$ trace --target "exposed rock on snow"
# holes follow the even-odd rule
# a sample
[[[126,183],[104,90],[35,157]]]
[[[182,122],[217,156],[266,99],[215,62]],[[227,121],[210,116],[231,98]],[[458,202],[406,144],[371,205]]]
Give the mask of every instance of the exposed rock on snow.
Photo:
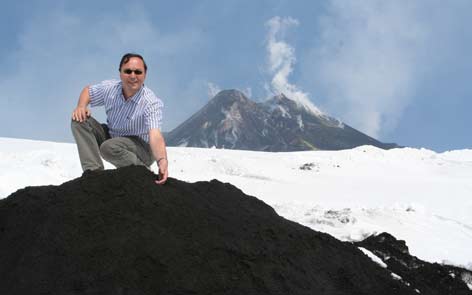
[[[421,291],[422,294],[443,295],[449,294],[453,295],[468,294],[472,294],[467,285],[466,276],[472,277],[470,272],[464,269],[452,266],[429,263],[418,259],[418,258],[409,254],[408,248],[404,241],[398,240],[386,232],[376,236],[372,236],[361,242],[354,243],[358,246],[365,248],[373,252],[376,257],[380,257],[386,265],[388,270],[392,271],[392,276]]]

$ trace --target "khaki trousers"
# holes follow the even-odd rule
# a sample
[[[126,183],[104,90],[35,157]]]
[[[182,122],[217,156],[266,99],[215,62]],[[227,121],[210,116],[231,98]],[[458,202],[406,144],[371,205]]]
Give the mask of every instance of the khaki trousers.
[[[148,167],[154,162],[150,148],[148,143],[136,136],[115,137],[111,138],[106,124],[101,124],[92,117],[89,117],[86,121],[80,122],[72,120],[71,125],[72,132],[76,142],[80,160],[83,171],[90,170],[103,170],[104,166],[101,157],[107,161],[118,167],[133,165],[142,165]]]

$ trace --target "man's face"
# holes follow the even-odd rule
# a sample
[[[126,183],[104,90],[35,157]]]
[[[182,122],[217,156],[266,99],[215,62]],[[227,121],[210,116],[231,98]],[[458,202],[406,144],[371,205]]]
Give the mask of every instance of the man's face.
[[[136,93],[140,89],[144,82],[146,75],[143,62],[139,57],[131,57],[128,62],[122,65],[120,73],[120,78],[122,82],[123,91],[126,98],[128,98]]]

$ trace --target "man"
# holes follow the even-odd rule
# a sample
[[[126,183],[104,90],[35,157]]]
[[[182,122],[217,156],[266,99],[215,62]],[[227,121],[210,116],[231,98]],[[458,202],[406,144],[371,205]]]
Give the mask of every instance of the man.
[[[159,176],[155,183],[164,184],[168,176],[168,165],[165,141],[160,131],[161,124],[163,103],[150,89],[144,86],[147,70],[147,66],[142,56],[137,54],[128,53],[122,57],[119,68],[120,80],[107,80],[95,85],[85,87],[80,94],[78,103],[72,114],[71,129],[78,147],[79,156],[83,171],[90,170],[105,169],[101,157],[118,167],[133,165],[143,165],[149,167],[156,159],[159,170]],[[89,103],[92,107],[104,105],[107,117],[107,124],[101,124],[92,117],[88,107]]]

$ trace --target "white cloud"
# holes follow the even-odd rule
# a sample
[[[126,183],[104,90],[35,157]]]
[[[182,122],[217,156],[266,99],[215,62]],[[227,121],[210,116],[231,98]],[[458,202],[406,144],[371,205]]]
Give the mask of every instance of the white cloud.
[[[8,64],[9,71],[0,73],[0,87],[2,94],[0,115],[4,118],[22,118],[22,124],[17,124],[8,130],[2,131],[3,136],[9,136],[58,140],[71,139],[69,127],[70,115],[77,102],[79,93],[85,85],[98,82],[105,79],[118,78],[118,64],[122,55],[127,52],[142,53],[150,68],[146,82],[157,94],[166,93],[165,99],[169,97],[179,97],[178,93],[186,92],[191,83],[182,83],[177,74],[175,56],[188,57],[187,50],[198,48],[205,42],[199,31],[192,28],[183,28],[178,31],[164,33],[155,26],[148,14],[138,6],[132,5],[133,9],[124,9],[124,15],[119,18],[113,15],[90,16],[86,18],[79,17],[72,12],[59,8],[41,11],[26,22],[18,38],[18,49],[3,56],[4,60],[0,60],[0,65]],[[169,99],[165,101],[166,109],[176,115],[182,109],[175,100]],[[103,112],[94,111],[94,115],[99,114],[99,119],[104,119]]]
[[[221,88],[217,85],[211,82],[209,82],[207,83],[208,87],[208,95],[210,99],[217,95],[221,90]]]
[[[290,83],[288,79],[293,70],[296,61],[295,50],[291,45],[284,41],[285,35],[287,31],[290,27],[299,25],[298,20],[290,17],[283,18],[276,16],[267,21],[266,25],[268,28],[267,43],[266,48],[268,55],[268,67],[269,73],[273,76],[271,81],[270,90],[273,94],[278,94],[283,93],[289,98],[317,114],[321,114],[321,111],[313,105],[308,96],[308,94],[302,91],[295,85]]]
[[[419,10],[415,2],[379,1],[351,1],[331,0],[329,13],[321,21],[321,35],[318,46],[313,51],[305,66],[312,69],[306,73],[316,85],[320,85],[329,99],[329,109],[336,108],[342,118],[358,129],[374,137],[387,133],[395,127],[402,113],[411,100],[415,89],[413,85],[417,74],[420,57],[425,48],[425,40],[428,36],[428,31],[418,17]]]

